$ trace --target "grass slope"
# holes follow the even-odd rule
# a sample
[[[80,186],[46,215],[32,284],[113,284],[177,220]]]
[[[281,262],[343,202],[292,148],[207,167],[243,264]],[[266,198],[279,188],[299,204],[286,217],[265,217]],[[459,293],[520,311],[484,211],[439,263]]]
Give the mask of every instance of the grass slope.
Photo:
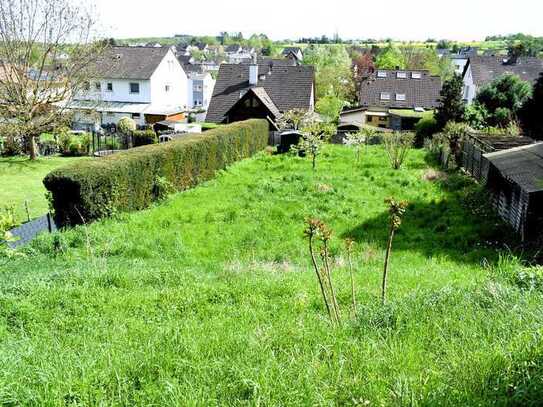
[[[465,178],[454,176],[444,183],[424,180],[427,169],[423,151],[413,151],[403,171],[389,170],[383,149],[371,146],[359,164],[354,164],[354,153],[342,146],[327,146],[314,175],[307,160],[292,157],[263,155],[237,164],[211,181],[153,208],[38,240],[25,259],[15,259],[3,267],[0,283],[0,402],[9,405],[208,405],[212,404],[285,405],[537,405],[543,396],[542,347],[543,301],[539,290],[524,290],[500,276],[519,268],[513,260],[498,260],[497,253],[484,243],[499,231],[477,204],[477,188]],[[345,323],[342,328],[331,329],[309,264],[302,232],[306,216],[320,216],[334,229],[335,279]],[[391,263],[388,306],[377,305],[387,226],[384,198],[392,195],[412,202],[396,241]],[[350,317],[349,279],[342,253],[342,238],[350,235],[357,240],[356,277],[359,292],[357,317]]]
[[[15,210],[15,215],[18,222],[27,221],[27,216],[25,208],[25,200],[28,201],[28,205],[31,218],[43,215],[48,211],[48,203],[45,197],[46,190],[42,183],[43,178],[52,170],[76,160],[86,159],[84,158],[55,157],[45,157],[32,161],[25,157],[0,157],[0,206],[13,206]]]

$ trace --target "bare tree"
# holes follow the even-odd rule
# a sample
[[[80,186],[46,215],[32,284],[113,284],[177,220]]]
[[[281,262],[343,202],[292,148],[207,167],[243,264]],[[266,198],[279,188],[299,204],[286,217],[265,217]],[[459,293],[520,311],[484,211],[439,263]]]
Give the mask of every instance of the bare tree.
[[[0,114],[2,118],[0,125],[0,131],[7,132],[23,139],[31,159],[35,159],[37,154],[35,140],[41,133],[46,132],[67,121],[67,105],[77,93],[86,90],[92,77],[93,62],[99,57],[105,43],[96,40],[96,22],[89,5],[76,0],[0,0]]]

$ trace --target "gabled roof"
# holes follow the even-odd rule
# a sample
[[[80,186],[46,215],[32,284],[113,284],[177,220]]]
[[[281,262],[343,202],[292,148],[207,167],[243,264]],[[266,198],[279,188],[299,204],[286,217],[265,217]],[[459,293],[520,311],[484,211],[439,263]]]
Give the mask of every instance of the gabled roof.
[[[96,72],[98,77],[110,79],[137,79],[144,80],[150,78],[166,55],[170,51],[170,47],[110,47],[96,60]]]
[[[530,145],[488,154],[484,155],[504,178],[518,185],[522,189],[529,193],[543,191],[543,142]]]
[[[252,88],[262,88],[276,107],[278,111],[283,112],[296,108],[310,109],[312,103],[314,76],[314,66],[275,66],[270,70],[269,65],[259,65],[258,83],[254,86],[249,85],[249,65],[243,64],[221,64],[208,111],[206,121],[221,123],[225,119],[226,114],[245,92]]]
[[[300,47],[285,47],[282,52],[283,55],[287,55],[291,53],[297,55],[298,53],[303,54],[303,53]]]
[[[278,118],[281,114],[277,107],[272,100],[263,87],[255,87],[250,89],[249,89],[245,95],[237,101],[232,106],[226,113],[227,114],[233,109],[240,103],[241,103],[248,97],[252,94],[270,111],[274,118]]]
[[[404,108],[413,108],[420,107],[428,109],[436,108],[439,105],[440,93],[442,85],[440,77],[432,76],[428,71],[420,70],[415,71],[395,70],[378,70],[361,83],[359,105],[369,107]],[[387,100],[383,100],[380,95],[384,93],[389,94],[390,98]],[[405,95],[405,100],[397,100],[396,95]],[[385,72],[387,77],[379,77],[379,72]],[[398,78],[398,72],[402,75],[405,73],[406,78]],[[419,73],[421,78],[414,78],[413,73]]]
[[[264,57],[258,56],[258,63],[259,65],[263,65],[282,66],[295,66],[299,65],[299,61],[298,63],[295,59],[285,58],[278,58]]]
[[[487,84],[502,75],[509,73],[517,75],[522,79],[531,83],[535,81],[543,70],[543,60],[535,57],[520,57],[514,62],[509,62],[504,56],[476,56],[470,57],[465,69],[470,66],[475,85],[479,87]]]
[[[231,44],[233,45],[229,45],[225,48],[225,52],[228,53],[233,53],[238,52],[243,48],[238,44]]]

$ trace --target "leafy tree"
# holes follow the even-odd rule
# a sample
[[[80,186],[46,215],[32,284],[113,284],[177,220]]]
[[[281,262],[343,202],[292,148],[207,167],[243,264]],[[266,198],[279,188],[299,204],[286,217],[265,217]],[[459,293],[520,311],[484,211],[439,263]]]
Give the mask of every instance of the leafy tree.
[[[435,115],[437,125],[441,130],[449,122],[459,122],[463,121],[465,109],[465,104],[463,98],[463,80],[461,76],[455,74],[452,79],[445,82],[440,93],[441,97],[440,102]]]
[[[358,91],[360,88],[362,81],[371,73],[375,71],[375,65],[371,53],[366,53],[362,54],[355,54],[352,61],[353,65],[353,77],[355,85],[355,89]]]
[[[526,134],[535,139],[543,140],[543,72],[534,85],[531,98],[527,100],[518,113],[521,125]]]
[[[51,131],[60,124],[69,121],[67,106],[75,95],[90,88],[90,79],[96,76],[92,69],[106,44],[102,41],[93,41],[95,22],[92,11],[78,2],[67,0],[0,0],[0,115],[13,133],[23,138],[31,159],[37,158],[36,140],[40,134]]]
[[[513,74],[505,74],[495,80],[482,88],[476,97],[476,103],[480,104],[488,113],[486,120],[486,125],[493,126],[505,127],[510,123],[516,120],[518,111],[531,95],[531,88],[529,84]]]
[[[437,49],[450,49],[451,47],[451,43],[449,40],[445,40],[443,39],[439,41],[436,46]]]
[[[481,105],[477,103],[473,103],[466,106],[464,114],[464,120],[471,128],[480,130],[486,126],[486,120],[488,116],[488,113],[485,108]]]
[[[123,134],[125,135],[129,135],[133,133],[136,129],[136,124],[134,120],[128,117],[124,117],[119,120],[119,121],[117,125],[118,130]]]
[[[325,116],[330,122],[337,123],[339,118],[340,113],[345,104],[343,100],[336,96],[332,94],[328,94],[317,101],[315,108],[317,112]]]
[[[402,69],[406,69],[406,63],[404,57],[398,48],[390,44],[377,56],[376,62],[376,66],[381,69],[395,69],[397,68]]]

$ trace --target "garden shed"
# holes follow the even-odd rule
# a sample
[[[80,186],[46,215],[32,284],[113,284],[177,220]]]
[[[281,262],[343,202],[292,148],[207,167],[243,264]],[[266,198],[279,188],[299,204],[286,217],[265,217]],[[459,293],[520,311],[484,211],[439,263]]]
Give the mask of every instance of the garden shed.
[[[511,225],[516,232],[520,234],[522,241],[535,240],[542,237],[543,223],[543,143],[538,143],[483,155],[489,162],[487,186],[493,197],[493,204],[502,219]]]

